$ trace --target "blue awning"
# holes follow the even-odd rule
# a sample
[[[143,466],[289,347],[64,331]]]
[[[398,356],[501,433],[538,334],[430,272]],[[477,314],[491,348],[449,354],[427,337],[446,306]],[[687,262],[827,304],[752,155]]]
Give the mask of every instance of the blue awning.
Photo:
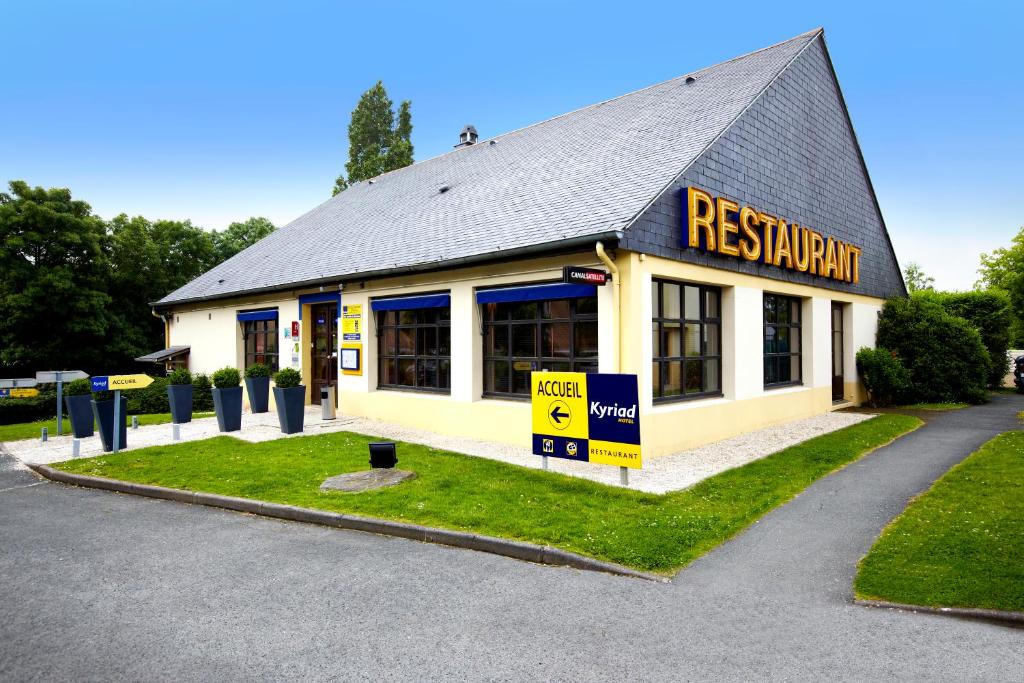
[[[558,283],[532,285],[482,290],[477,291],[476,297],[478,303],[484,304],[489,303],[522,302],[587,297],[596,296],[597,287],[593,285]]]
[[[406,297],[379,299],[371,300],[371,307],[373,311],[409,310],[433,308],[444,308],[450,306],[450,294],[432,294]]]
[[[277,308],[272,310],[246,311],[237,313],[237,319],[239,322],[248,321],[256,321],[277,320],[279,316]]]
[[[299,320],[302,320],[302,307],[307,304],[326,303],[337,303],[340,314],[341,298],[341,292],[319,292],[317,293],[300,295],[298,299],[298,314]]]

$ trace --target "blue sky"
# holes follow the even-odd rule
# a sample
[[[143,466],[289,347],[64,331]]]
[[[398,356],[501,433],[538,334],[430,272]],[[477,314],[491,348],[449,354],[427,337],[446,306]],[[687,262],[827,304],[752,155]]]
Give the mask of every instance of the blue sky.
[[[501,133],[783,40],[822,25],[900,262],[917,261],[945,288],[968,288],[976,280],[977,254],[1005,244],[1024,222],[1024,63],[1018,42],[1023,13],[1018,2],[965,4],[920,3],[723,3],[719,14],[715,4],[632,2],[443,3],[251,2],[92,2],[16,3],[5,8],[0,57],[6,66],[0,115],[0,180],[23,179],[34,185],[69,187],[105,218],[123,211],[153,218],[189,218],[208,229],[260,214],[282,225],[326,199],[346,157],[346,124],[360,93],[381,78],[394,100],[412,99],[416,159],[425,159],[450,149],[464,123],[474,123],[483,137]]]

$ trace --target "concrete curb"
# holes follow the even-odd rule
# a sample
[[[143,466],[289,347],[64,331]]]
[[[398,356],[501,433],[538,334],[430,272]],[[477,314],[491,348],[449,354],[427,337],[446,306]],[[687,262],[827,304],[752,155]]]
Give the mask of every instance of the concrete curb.
[[[278,504],[249,499],[147,485],[105,478],[68,473],[45,465],[27,463],[28,467],[45,478],[65,484],[219,508],[274,518],[392,536],[489,553],[540,564],[568,567],[666,583],[671,579],[551,547],[458,531],[427,527],[419,525]]]
[[[855,599],[854,604],[865,607],[892,609],[924,613],[995,622],[1019,628],[1024,628],[1024,612],[977,608],[939,607],[935,607],[889,602],[888,601]]]

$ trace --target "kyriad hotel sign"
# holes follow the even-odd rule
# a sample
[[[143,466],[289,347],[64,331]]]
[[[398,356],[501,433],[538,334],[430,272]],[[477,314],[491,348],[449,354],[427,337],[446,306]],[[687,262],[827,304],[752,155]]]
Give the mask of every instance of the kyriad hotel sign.
[[[858,247],[822,234],[808,227],[789,222],[785,218],[774,216],[720,197],[715,198],[705,191],[691,186],[683,190],[684,217],[683,246],[765,264],[849,283],[859,283],[859,261],[862,250]]]

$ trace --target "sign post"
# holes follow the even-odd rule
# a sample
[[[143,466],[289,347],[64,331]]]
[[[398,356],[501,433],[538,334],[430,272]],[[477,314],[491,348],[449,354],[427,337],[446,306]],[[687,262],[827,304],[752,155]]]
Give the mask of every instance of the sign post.
[[[628,484],[628,468],[640,469],[642,465],[637,375],[617,374],[595,374],[564,372],[532,372],[531,379],[533,453],[544,458],[553,457],[618,466],[627,473],[621,480],[624,486]]]
[[[56,412],[57,424],[57,436],[62,435],[62,426],[63,408],[62,404],[63,384],[66,381],[89,378],[88,374],[79,370],[58,370],[56,371],[40,371],[36,373],[36,381],[39,383],[56,383],[57,387],[57,408]]]
[[[120,446],[120,423],[121,419],[120,410],[120,394],[121,390],[144,388],[153,383],[153,378],[143,374],[133,374],[131,375],[97,376],[92,378],[91,382],[93,392],[113,390],[114,394],[113,421],[112,446],[112,453],[118,453]]]

